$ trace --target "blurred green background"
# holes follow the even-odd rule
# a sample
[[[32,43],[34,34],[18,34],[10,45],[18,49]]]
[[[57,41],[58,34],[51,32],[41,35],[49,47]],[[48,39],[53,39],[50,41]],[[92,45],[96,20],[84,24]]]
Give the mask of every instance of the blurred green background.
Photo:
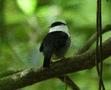
[[[0,78],[4,77],[9,73],[5,73],[7,72],[11,73],[11,71],[16,71],[25,69],[30,68],[38,68],[42,66],[43,59],[43,55],[39,52],[39,47],[41,42],[43,38],[47,33],[49,28],[48,28],[53,21],[58,20],[66,20],[67,23],[69,27],[71,35],[71,42],[72,40],[71,46],[67,54],[67,56],[73,56],[75,52],[76,53],[78,49],[82,47],[91,35],[95,32],[96,24],[96,0],[0,0]],[[82,90],[98,90],[98,78],[97,73],[95,68],[92,69],[70,74],[69,75],[81,89]],[[45,81],[20,89],[18,90],[65,90],[65,84],[60,81],[61,80],[54,78],[56,79],[52,79]],[[102,13],[103,27],[108,24],[111,24],[111,12],[110,14],[111,6],[111,0],[102,0]],[[104,62],[104,83],[105,81],[106,90],[111,90],[111,62],[111,58],[107,58],[109,59]],[[111,31],[102,36],[104,40],[108,39],[111,35]],[[68,90],[72,90],[69,87]]]

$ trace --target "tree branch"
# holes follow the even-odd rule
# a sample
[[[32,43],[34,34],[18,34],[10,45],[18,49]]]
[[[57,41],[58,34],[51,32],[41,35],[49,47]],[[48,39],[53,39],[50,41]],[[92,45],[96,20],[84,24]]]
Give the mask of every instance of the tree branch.
[[[81,54],[87,51],[96,40],[96,33],[94,33],[89,39],[88,41],[87,39],[87,41],[83,47],[79,50],[78,51],[76,54],[77,55]],[[106,25],[104,29],[103,27],[102,34],[103,34],[109,31],[111,31],[111,25],[109,24],[110,25]]]
[[[59,79],[63,82],[64,82],[72,88],[72,90],[80,90],[80,88],[68,77],[70,76],[59,76]]]
[[[91,68],[95,66],[95,49],[89,49],[89,50],[81,55],[78,55],[71,58],[68,58],[65,60],[58,61],[54,63],[49,67],[51,68],[46,69],[42,69],[36,70],[36,71],[32,69],[28,69],[13,75],[0,79],[0,90],[13,90],[24,87],[30,85],[31,85],[38,82],[52,78],[61,76],[61,75],[65,74],[79,71]],[[111,38],[110,38],[104,42],[103,45],[103,56],[102,60],[104,60],[108,57],[111,56]]]

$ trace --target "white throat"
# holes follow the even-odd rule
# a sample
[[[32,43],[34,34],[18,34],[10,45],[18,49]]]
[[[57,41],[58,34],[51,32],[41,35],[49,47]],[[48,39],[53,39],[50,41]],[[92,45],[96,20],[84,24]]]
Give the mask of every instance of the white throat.
[[[49,33],[59,31],[61,31],[65,33],[70,37],[70,35],[68,31],[68,27],[65,25],[61,25],[57,26],[50,28]]]

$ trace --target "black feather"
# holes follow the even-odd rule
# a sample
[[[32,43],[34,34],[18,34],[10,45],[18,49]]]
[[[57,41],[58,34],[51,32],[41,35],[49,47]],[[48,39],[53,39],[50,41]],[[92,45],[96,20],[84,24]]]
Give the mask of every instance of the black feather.
[[[65,23],[57,21],[57,22],[52,23],[50,27],[54,27],[60,25],[67,25]]]
[[[49,67],[51,60],[52,55],[54,55],[58,58],[61,57],[65,56],[64,55],[68,49],[70,45],[70,39],[67,34],[61,31],[55,31],[57,32],[52,32],[47,34],[44,39],[40,47],[40,52],[43,52],[44,58],[43,68],[44,67]]]
[[[41,53],[43,50],[43,42],[42,42],[40,47],[39,50]]]

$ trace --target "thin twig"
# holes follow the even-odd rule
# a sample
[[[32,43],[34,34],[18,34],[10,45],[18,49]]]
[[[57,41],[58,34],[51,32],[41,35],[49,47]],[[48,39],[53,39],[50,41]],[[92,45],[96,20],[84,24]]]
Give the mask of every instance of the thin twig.
[[[103,55],[102,52],[103,54],[102,49],[102,11],[101,13],[102,9],[101,10],[102,6],[102,3],[101,5],[102,1],[103,0],[97,0],[97,21],[96,19],[97,23],[97,30],[96,28],[97,32],[96,45],[96,60],[95,58],[97,70],[99,78],[99,90],[105,90],[105,88],[102,75],[103,71],[103,64],[102,57]],[[100,61],[100,64],[97,62]],[[100,49],[99,47],[100,45]]]
[[[94,33],[87,41],[84,46],[80,49],[78,51],[76,54],[77,55],[79,55],[87,51],[96,40],[96,33]],[[110,25],[106,25],[104,29],[102,30],[102,34],[106,33],[107,32],[111,31],[111,25],[109,24]]]
[[[59,78],[62,82],[66,81],[64,82],[72,88],[72,90],[80,90],[78,86],[74,83],[75,82],[70,79],[72,78],[68,78],[70,77],[63,75],[65,76],[59,76]]]

